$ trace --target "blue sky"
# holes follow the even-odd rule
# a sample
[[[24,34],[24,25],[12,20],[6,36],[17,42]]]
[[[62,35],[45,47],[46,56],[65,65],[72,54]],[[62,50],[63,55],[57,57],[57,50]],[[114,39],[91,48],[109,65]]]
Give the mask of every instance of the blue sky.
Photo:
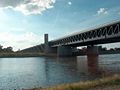
[[[8,46],[12,46],[15,50],[21,49],[35,45],[42,43],[43,43],[43,35],[48,32],[50,40],[58,38],[67,35],[77,32],[82,31],[105,23],[109,23],[116,20],[120,20],[120,0],[0,0],[0,44],[6,47]],[[110,47],[114,45],[118,46],[119,42],[118,44],[112,44],[106,46]]]

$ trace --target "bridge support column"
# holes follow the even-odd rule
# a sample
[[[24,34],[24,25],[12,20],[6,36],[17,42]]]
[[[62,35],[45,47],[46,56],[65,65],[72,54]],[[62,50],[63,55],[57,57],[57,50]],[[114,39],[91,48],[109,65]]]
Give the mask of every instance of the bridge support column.
[[[63,57],[72,56],[72,47],[68,46],[59,46],[57,49],[57,56],[59,57]]]
[[[56,54],[57,52],[57,48],[54,48],[50,47],[49,43],[48,40],[49,42],[48,38],[48,34],[45,34],[44,37],[44,45],[45,45],[44,49],[44,53],[47,54]]]
[[[87,46],[87,55],[88,57],[91,56],[89,57],[94,56],[98,56],[99,55],[98,46]]]

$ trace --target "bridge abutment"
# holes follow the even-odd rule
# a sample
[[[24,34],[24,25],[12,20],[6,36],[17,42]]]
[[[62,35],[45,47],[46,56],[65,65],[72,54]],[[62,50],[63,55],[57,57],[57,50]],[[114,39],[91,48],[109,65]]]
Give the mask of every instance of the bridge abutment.
[[[63,57],[72,56],[72,47],[68,46],[58,46],[57,49],[57,56],[59,57]]]

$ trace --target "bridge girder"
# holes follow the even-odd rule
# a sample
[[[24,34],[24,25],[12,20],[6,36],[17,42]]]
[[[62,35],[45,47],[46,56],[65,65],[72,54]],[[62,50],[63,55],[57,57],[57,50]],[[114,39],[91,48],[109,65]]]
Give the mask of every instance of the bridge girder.
[[[79,33],[75,35],[60,39],[59,39],[55,41],[50,41],[51,48],[52,47],[57,47],[63,45],[72,46],[76,46],[74,47],[79,46],[91,45],[98,44],[111,43],[115,42],[119,42],[120,40],[120,22],[116,22],[118,23],[112,23],[114,24],[107,25],[103,27],[100,27],[92,30],[86,31],[88,32]]]

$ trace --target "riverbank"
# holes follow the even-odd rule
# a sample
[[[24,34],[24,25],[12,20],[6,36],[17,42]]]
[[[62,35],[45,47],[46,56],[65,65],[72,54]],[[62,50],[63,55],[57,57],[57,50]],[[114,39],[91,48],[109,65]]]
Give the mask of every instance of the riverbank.
[[[120,75],[115,75],[107,77],[106,77],[99,79],[91,81],[79,82],[78,83],[66,84],[56,86],[47,88],[40,88],[28,89],[31,90],[120,90]]]
[[[52,54],[38,53],[18,53],[14,52],[12,53],[0,53],[0,58],[15,58],[19,57],[17,58],[22,57],[53,57],[58,56],[56,54]]]
[[[48,53],[50,54],[40,53],[34,53],[36,52],[32,53],[25,53],[17,52],[13,52],[11,53],[0,53],[0,58],[17,58],[21,57],[19,58],[24,57],[56,57],[58,55],[56,54],[52,54]],[[109,54],[107,55],[112,54],[120,54],[120,53],[101,53],[98,55],[106,55]],[[85,56],[87,54],[81,54],[79,55],[74,55],[70,57],[79,56]]]

